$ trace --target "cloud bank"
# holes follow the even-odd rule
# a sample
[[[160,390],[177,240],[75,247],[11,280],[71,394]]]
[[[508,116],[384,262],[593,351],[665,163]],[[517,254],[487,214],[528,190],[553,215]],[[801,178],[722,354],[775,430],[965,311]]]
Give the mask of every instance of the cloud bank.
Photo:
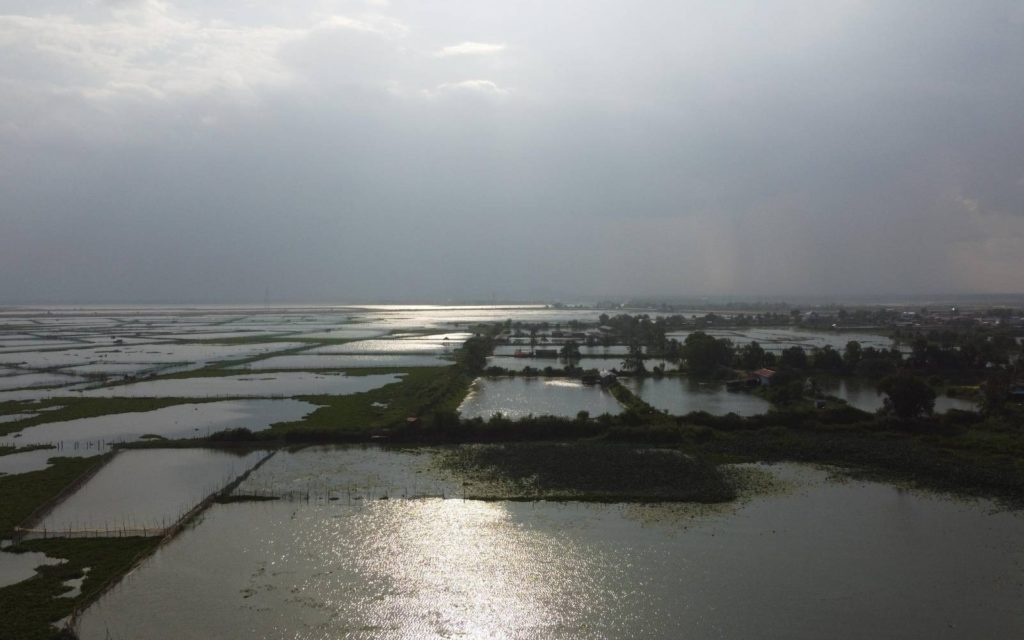
[[[971,292],[1019,292],[1024,263],[1024,79],[1018,64],[1024,57],[1024,13],[1019,2],[881,1],[738,3],[593,1],[500,3],[333,2],[255,3],[130,1],[91,4],[18,0],[4,5],[0,30],[0,303],[118,301],[260,302],[266,289],[279,301],[426,300],[612,295],[756,295]]]

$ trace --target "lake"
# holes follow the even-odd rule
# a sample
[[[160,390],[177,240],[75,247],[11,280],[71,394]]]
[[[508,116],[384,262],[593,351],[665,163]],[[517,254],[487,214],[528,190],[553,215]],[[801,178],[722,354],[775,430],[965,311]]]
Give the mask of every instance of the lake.
[[[785,487],[723,508],[697,509],[683,505],[484,502],[442,498],[328,501],[290,501],[215,505],[200,522],[160,550],[84,613],[77,628],[82,640],[114,638],[410,638],[726,638],[849,639],[874,638],[939,639],[1020,637],[1024,632],[1024,517],[994,510],[990,503],[957,501],[877,483],[833,479],[824,471],[793,465],[761,467]],[[331,482],[345,484],[345,464]]]

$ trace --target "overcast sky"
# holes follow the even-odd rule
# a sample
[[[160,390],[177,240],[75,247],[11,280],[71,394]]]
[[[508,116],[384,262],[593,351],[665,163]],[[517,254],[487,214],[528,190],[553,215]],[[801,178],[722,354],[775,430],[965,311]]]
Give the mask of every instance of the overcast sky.
[[[1024,2],[994,0],[506,1],[106,1],[0,0],[0,302],[262,302],[324,302],[552,298],[610,295],[758,295],[975,292],[1024,291]]]

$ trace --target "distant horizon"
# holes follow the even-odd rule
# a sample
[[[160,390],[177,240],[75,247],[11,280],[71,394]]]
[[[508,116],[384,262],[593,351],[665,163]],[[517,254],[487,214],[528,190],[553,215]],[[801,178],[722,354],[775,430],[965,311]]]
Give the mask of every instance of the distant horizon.
[[[43,308],[86,307],[241,307],[252,308],[406,306],[537,306],[556,305],[596,307],[607,304],[617,304],[641,308],[652,305],[692,306],[707,305],[776,305],[811,304],[817,306],[869,305],[920,305],[964,302],[974,304],[1024,304],[1024,292],[1017,293],[872,294],[862,294],[842,296],[809,294],[769,296],[713,295],[691,296],[643,296],[633,295],[580,296],[548,299],[504,298],[491,299],[469,298],[461,299],[393,298],[325,300],[249,300],[243,299],[219,301],[207,300],[160,300],[40,301],[0,302],[0,309],[39,307]]]

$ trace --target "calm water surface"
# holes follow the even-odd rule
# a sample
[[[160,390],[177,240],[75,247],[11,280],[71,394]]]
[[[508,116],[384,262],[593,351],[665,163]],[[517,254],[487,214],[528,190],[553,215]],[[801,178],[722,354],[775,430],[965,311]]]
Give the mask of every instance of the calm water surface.
[[[730,392],[722,384],[711,382],[704,383],[685,377],[668,377],[664,378],[621,378],[620,382],[643,400],[655,408],[676,415],[684,415],[693,411],[705,411],[714,415],[722,415],[731,412],[744,416],[766,413],[772,405],[764,399],[747,392]]]
[[[86,397],[186,397],[190,398],[215,397],[263,397],[331,394],[335,395],[348,394],[372,390],[400,380],[401,374],[350,376],[343,374],[302,372],[254,373],[244,375],[189,378],[176,378],[133,383],[62,394]]]
[[[870,412],[874,412],[882,408],[885,396],[877,392],[877,383],[870,380],[862,380],[854,378],[822,378],[814,380],[820,389],[826,394],[835,396],[844,400],[854,407]],[[935,399],[934,412],[941,413],[953,409],[972,411],[977,410],[977,404],[970,400],[959,398],[953,398],[940,394]]]
[[[204,498],[225,486],[265,456],[266,452],[253,452],[242,455],[207,449],[156,449],[124,451],[118,454],[71,496],[56,506],[36,528],[51,531],[120,529],[163,528],[173,523]]]
[[[255,431],[263,430],[278,422],[299,420],[316,409],[318,405],[296,400],[252,399],[183,404],[142,412],[131,412],[36,425],[0,438],[0,446],[24,446],[32,444],[63,444],[61,451],[54,455],[72,455],[73,444],[77,442],[103,442],[101,451],[114,443],[136,440],[143,435],[156,435],[168,438],[206,437],[211,433],[225,429],[243,427]]]
[[[500,638],[921,638],[1009,638],[1024,635],[1024,519],[1011,513],[994,513],[988,503],[962,503],[873,483],[829,481],[823,472],[788,465],[771,468],[793,486],[789,491],[757,497],[729,508],[700,514],[683,507],[539,503],[484,503],[458,499],[366,500],[345,503],[292,501],[216,505],[200,523],[160,551],[84,614],[78,629],[83,640],[114,638]]]
[[[0,551],[0,589],[33,577],[36,573],[35,568],[42,565],[53,565],[64,561],[58,558],[51,558],[42,553],[32,552],[16,554]]]

